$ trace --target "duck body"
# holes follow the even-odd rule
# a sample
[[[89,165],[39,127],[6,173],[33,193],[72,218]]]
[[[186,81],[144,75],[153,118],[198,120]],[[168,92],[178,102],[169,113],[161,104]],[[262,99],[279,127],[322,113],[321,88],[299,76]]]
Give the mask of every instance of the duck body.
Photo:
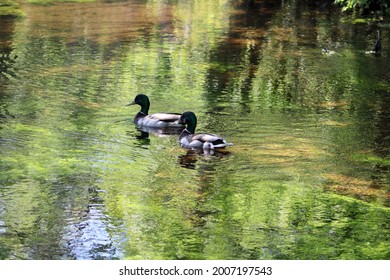
[[[190,149],[194,149],[213,150],[219,148],[224,148],[229,145],[231,145],[231,143],[227,143],[226,140],[219,136],[218,135],[205,133],[193,134],[186,129],[181,133],[180,138],[180,143],[183,148]]]
[[[197,118],[193,112],[184,112],[179,119],[179,123],[185,124],[186,128],[182,132],[179,137],[179,141],[182,147],[187,149],[210,150],[218,149],[220,148],[224,148],[229,145],[233,145],[232,143],[228,143],[225,139],[215,134],[205,133],[195,133],[195,130],[197,122]]]
[[[140,111],[135,117],[134,119],[134,123],[141,127],[146,126],[144,127],[163,128],[183,128],[183,125],[178,123],[178,121],[181,115],[180,114],[172,113],[157,113],[149,115],[150,114],[144,114],[144,113]]]
[[[135,105],[136,104],[141,106],[141,110],[138,112],[134,118],[134,123],[141,127],[164,128],[184,128],[183,124],[179,124],[178,121],[181,115],[176,113],[162,113],[148,114],[150,105],[149,99],[146,95],[142,94],[138,94],[132,102],[125,106]]]

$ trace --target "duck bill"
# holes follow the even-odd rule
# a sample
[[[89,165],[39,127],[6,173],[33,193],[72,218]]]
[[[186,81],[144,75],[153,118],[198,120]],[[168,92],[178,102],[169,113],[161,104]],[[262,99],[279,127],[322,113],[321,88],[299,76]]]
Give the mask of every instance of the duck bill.
[[[129,106],[137,104],[133,101],[132,102],[124,106]]]

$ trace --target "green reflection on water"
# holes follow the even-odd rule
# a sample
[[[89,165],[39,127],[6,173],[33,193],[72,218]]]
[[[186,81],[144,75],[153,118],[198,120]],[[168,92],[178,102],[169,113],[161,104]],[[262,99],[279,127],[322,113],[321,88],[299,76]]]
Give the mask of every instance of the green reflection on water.
[[[226,1],[180,1],[171,5],[160,1],[127,1],[114,3],[60,4],[48,7],[27,6],[28,21],[17,21],[10,30],[14,37],[7,36],[0,46],[10,57],[1,69],[0,104],[0,259],[380,259],[389,259],[389,97],[388,54],[385,50],[381,57],[365,55],[363,44],[371,38],[364,38],[360,29],[341,21],[338,12],[320,12],[317,8],[290,4],[280,7],[277,1],[267,1],[249,10]],[[195,111],[199,119],[198,131],[211,131],[222,135],[235,144],[224,154],[202,155],[185,151],[179,147],[176,136],[147,135],[137,130],[131,122],[137,108],[124,107],[140,91],[151,97],[151,111]],[[321,52],[322,47],[335,48],[335,54]],[[71,13],[62,7],[73,7]]]

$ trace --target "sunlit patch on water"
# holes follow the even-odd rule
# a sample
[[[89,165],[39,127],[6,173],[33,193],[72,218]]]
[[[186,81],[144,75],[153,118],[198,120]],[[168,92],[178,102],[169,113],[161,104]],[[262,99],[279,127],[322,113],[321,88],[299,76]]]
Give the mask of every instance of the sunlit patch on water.
[[[68,257],[73,259],[120,259],[122,256],[122,252],[116,246],[118,241],[122,242],[125,240],[116,240],[119,238],[111,236],[110,231],[115,227],[110,224],[104,212],[105,204],[89,204],[88,209],[80,213],[69,212],[68,214],[71,218],[66,219],[68,224],[64,229],[64,236],[62,241],[63,245],[68,253]]]

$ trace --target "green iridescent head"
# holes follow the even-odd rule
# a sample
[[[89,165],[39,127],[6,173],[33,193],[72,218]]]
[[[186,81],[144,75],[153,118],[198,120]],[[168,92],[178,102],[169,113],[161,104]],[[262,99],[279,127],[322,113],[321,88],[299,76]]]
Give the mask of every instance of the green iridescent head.
[[[138,94],[132,102],[126,105],[127,106],[134,105],[136,104],[141,106],[141,110],[139,110],[145,114],[148,114],[149,109],[150,105],[150,103],[149,99],[146,95],[142,94]]]

